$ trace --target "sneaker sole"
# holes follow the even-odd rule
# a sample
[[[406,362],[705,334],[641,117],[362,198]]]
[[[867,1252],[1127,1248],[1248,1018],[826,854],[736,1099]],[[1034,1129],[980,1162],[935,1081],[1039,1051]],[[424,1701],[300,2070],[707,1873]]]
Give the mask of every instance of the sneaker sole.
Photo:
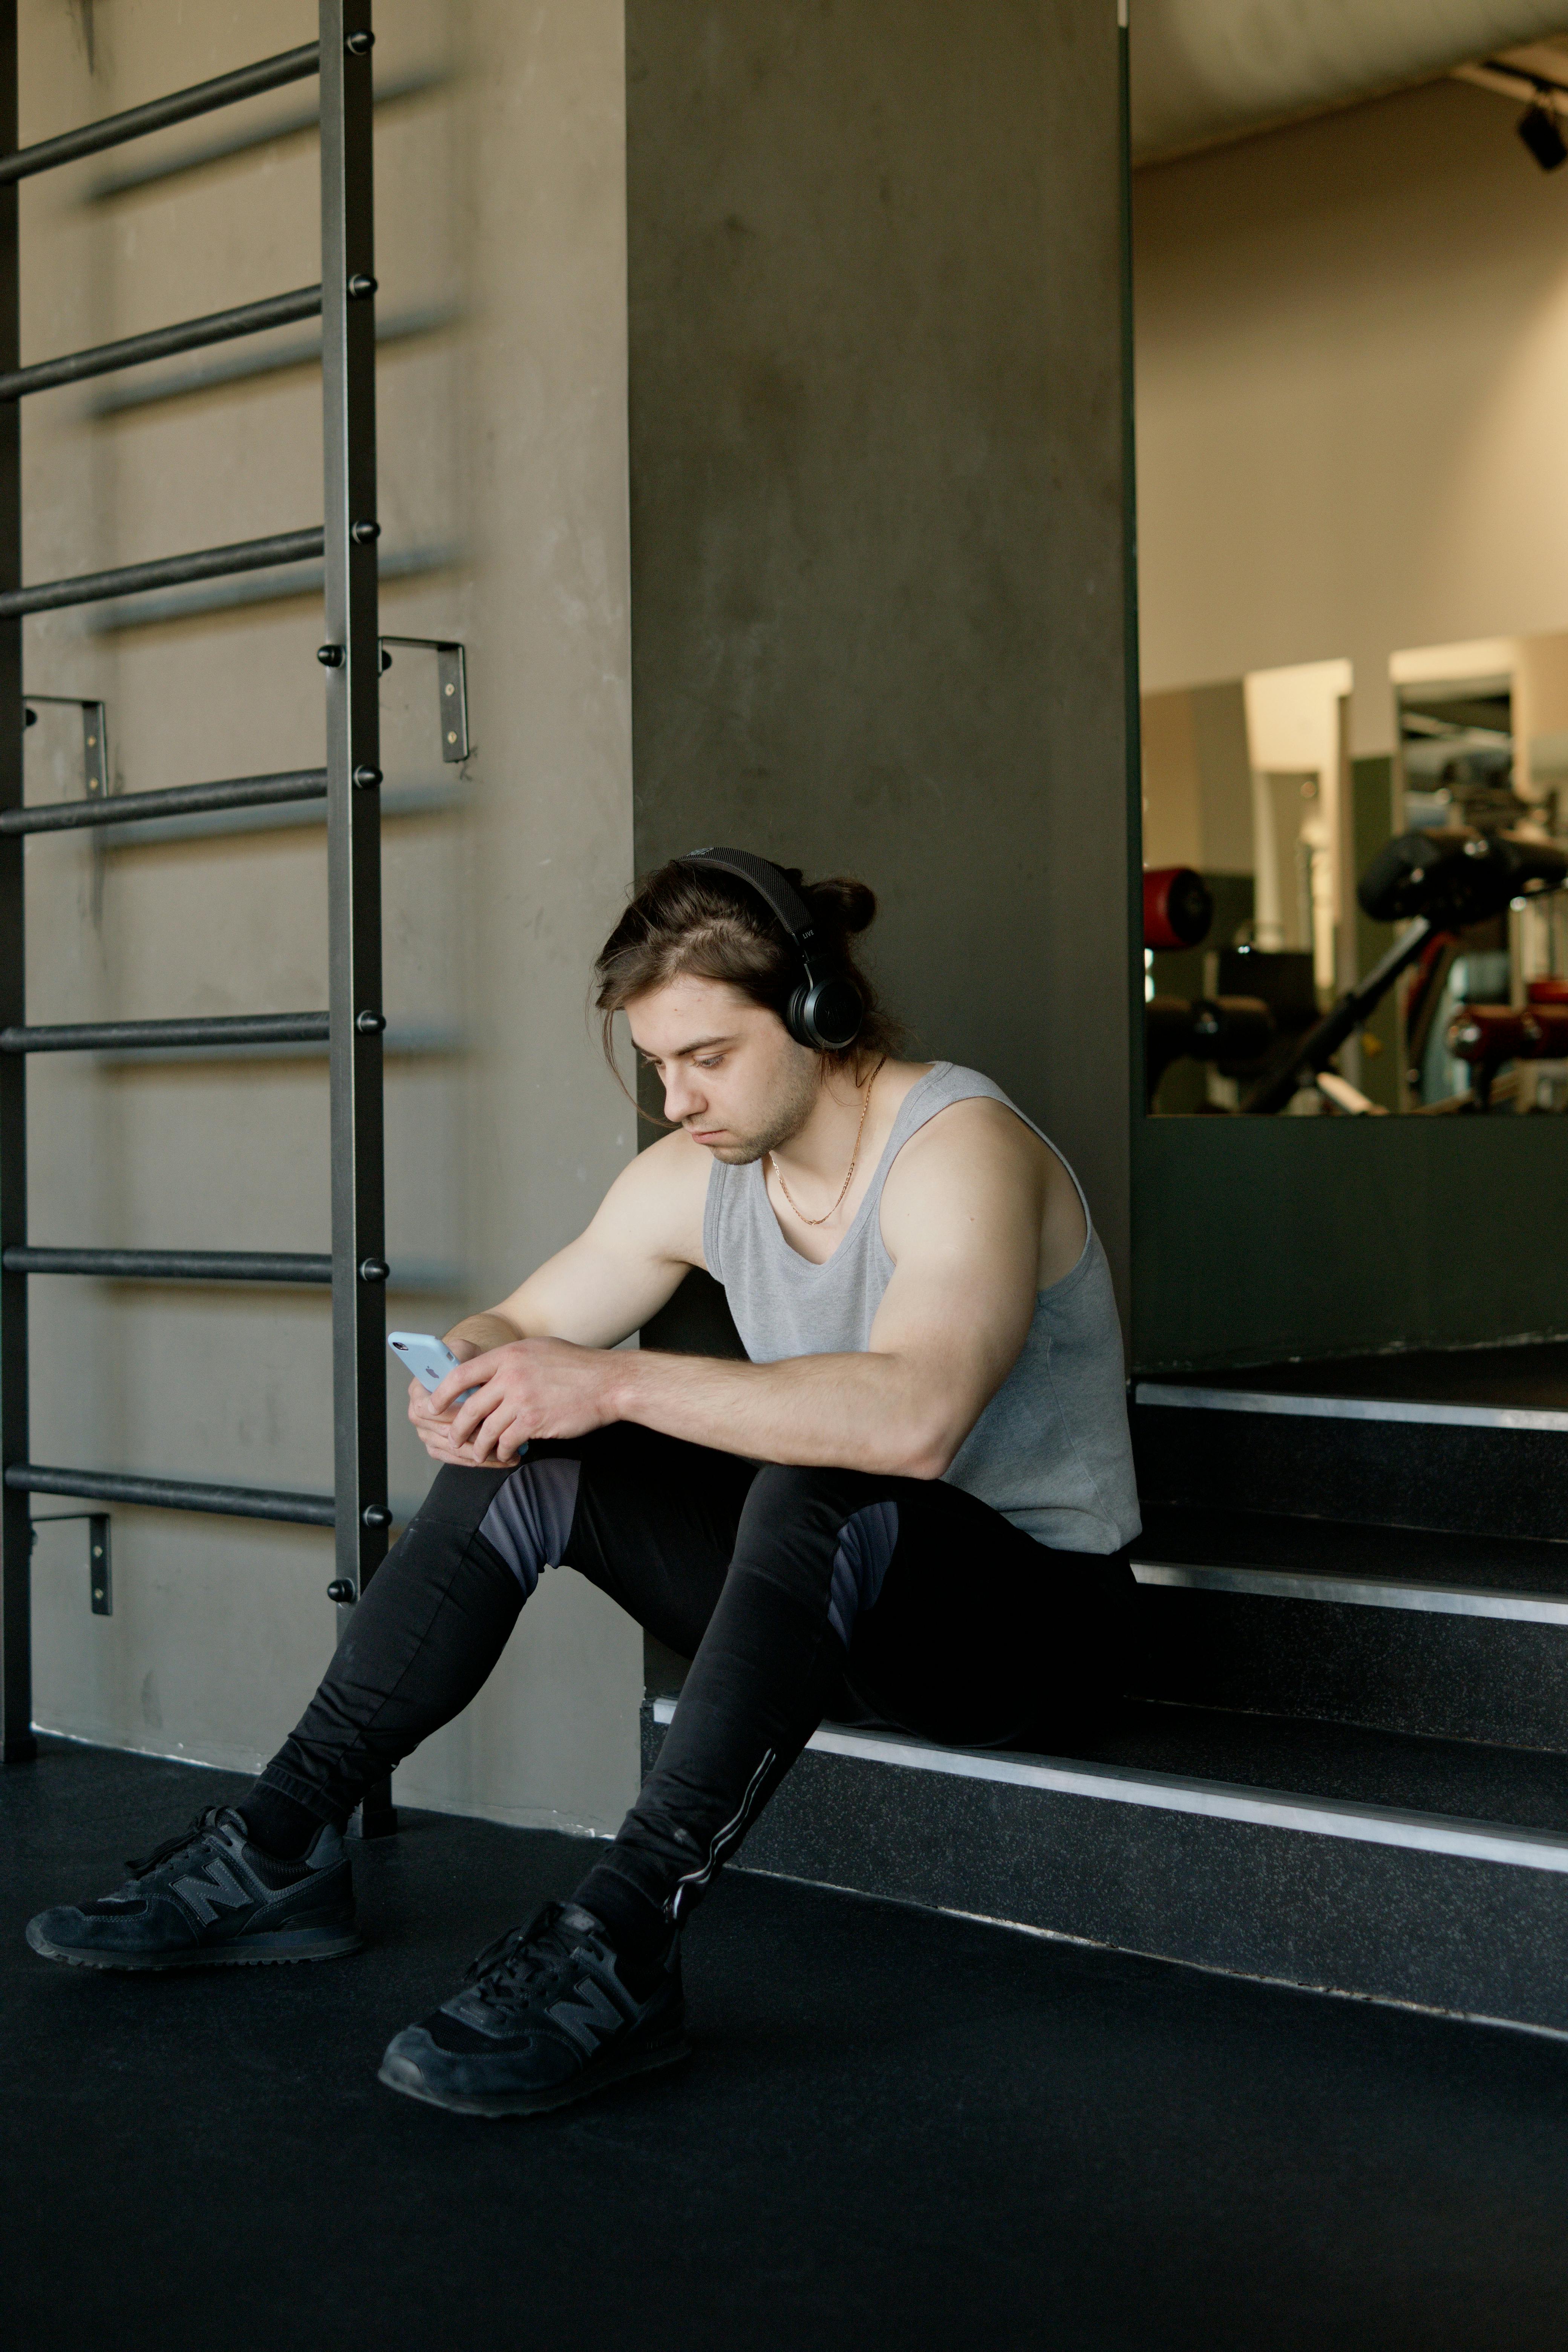
[[[403,2057],[384,2059],[378,2078],[388,2088],[445,2110],[492,2119],[545,2113],[574,2104],[617,2083],[687,2059],[691,2053],[691,2044],[683,2037],[675,2041],[649,2046],[606,2063],[602,2070],[545,2093],[479,2095],[444,2094],[432,2089],[413,2060]]]
[[[47,1939],[31,1921],[25,1931],[27,1944],[38,1956],[68,1965],[114,1972],[167,1972],[213,1967],[279,1965],[330,1959],[347,1956],[362,1948],[363,1938],[354,1931],[322,1936],[309,1944],[282,1932],[253,1938],[228,1948],[201,1948],[188,1954],[143,1956],[61,1947]]]

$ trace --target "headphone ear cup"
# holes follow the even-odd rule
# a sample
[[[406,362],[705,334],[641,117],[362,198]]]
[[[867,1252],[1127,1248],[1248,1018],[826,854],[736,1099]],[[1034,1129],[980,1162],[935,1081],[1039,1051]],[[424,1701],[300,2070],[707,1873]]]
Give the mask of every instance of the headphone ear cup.
[[[861,1027],[865,1007],[853,982],[842,975],[835,975],[802,985],[792,999],[787,1026],[797,1040],[816,1050],[842,1051],[853,1043]]]
[[[794,1041],[809,1050],[819,1050],[820,1042],[813,1032],[808,1011],[808,1000],[816,992],[808,979],[798,985],[791,996],[784,1016],[786,1027]]]

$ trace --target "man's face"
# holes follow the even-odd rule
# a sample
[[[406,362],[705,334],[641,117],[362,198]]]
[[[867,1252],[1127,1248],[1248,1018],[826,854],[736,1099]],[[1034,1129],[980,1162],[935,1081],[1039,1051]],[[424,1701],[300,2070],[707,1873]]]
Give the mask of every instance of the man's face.
[[[809,1117],[821,1089],[819,1056],[795,1042],[778,1016],[728,983],[684,976],[633,1000],[626,1009],[635,1045],[663,1082],[666,1116],[729,1165],[748,1163],[790,1140]]]

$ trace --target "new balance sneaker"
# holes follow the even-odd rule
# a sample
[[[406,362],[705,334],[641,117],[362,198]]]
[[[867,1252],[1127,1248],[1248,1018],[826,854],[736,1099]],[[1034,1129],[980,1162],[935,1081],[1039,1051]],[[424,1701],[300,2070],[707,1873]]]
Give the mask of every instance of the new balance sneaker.
[[[579,1906],[552,1904],[482,1951],[468,1969],[465,1987],[426,2021],[397,2034],[384,2054],[379,2079],[391,2088],[448,2109],[486,2116],[543,2112],[578,2100],[614,2082],[688,2056],[678,1943],[634,1985],[600,1921]]]
[[[28,1922],[26,1939],[35,1951],[52,1959],[102,1969],[152,1970],[329,1958],[356,1950],[360,1945],[349,1861],[339,1831],[324,1824],[305,1855],[297,1861],[279,1861],[251,1843],[244,1818],[231,1809],[214,1807],[201,1813],[187,1831],[164,1842],[144,1859],[128,1864],[132,1878],[113,1895],[81,1905],[47,1909]]]

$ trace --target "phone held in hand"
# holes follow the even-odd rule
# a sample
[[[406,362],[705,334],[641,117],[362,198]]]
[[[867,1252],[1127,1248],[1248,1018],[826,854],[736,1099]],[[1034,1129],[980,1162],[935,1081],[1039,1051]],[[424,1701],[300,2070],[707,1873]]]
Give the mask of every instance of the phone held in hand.
[[[442,1339],[431,1334],[399,1331],[388,1335],[388,1346],[420,1382],[432,1393],[459,1360]],[[519,1461],[528,1453],[527,1444],[518,1446],[515,1459]],[[456,1402],[461,1404],[474,1391],[465,1390]]]
[[[427,1391],[433,1392],[459,1360],[441,1339],[430,1334],[397,1330],[388,1335],[388,1346]],[[467,1391],[457,1402],[461,1402],[472,1391]]]

